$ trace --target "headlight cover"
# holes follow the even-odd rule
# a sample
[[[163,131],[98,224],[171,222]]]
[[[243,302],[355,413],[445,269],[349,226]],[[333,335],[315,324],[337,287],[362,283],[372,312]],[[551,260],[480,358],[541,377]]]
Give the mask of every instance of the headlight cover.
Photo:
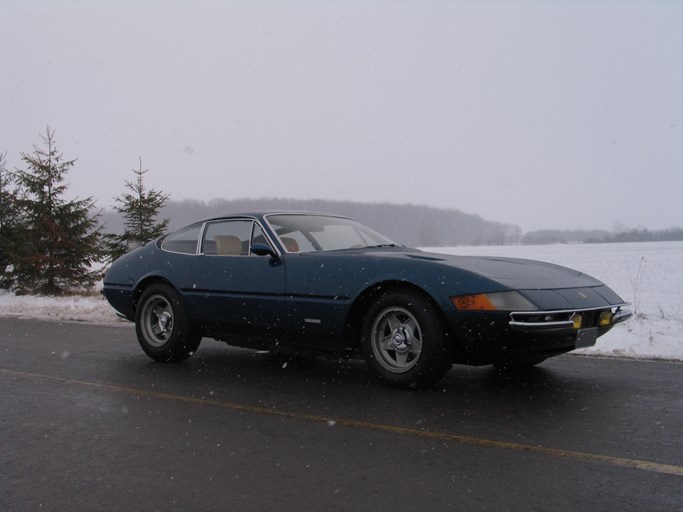
[[[456,296],[451,297],[451,300],[456,309],[463,311],[535,311],[539,309],[517,291],[506,291],[504,292],[499,292],[480,294]]]

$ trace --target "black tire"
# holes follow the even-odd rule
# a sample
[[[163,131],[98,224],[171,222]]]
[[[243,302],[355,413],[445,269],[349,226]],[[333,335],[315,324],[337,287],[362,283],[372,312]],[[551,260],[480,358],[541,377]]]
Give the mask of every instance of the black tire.
[[[143,291],[136,309],[135,322],[137,338],[144,352],[154,360],[165,362],[177,362],[187,359],[195,352],[201,341],[201,335],[193,329],[183,309],[179,295],[170,285],[159,283],[150,286]]]
[[[442,322],[434,310],[434,306],[425,298],[415,293],[397,291],[387,293],[371,304],[362,322],[361,341],[362,350],[368,365],[373,374],[385,383],[402,388],[423,388],[432,386],[441,380],[452,364],[452,352],[448,344],[448,337]]]

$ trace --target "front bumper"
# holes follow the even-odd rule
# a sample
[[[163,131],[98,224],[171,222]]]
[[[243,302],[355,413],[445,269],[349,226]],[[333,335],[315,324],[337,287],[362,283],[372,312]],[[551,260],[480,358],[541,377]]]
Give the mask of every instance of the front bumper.
[[[627,303],[613,303],[615,304],[583,309],[561,309],[545,311],[520,311],[512,312],[496,311],[485,311],[461,312],[454,310],[453,314],[447,317],[454,340],[454,363],[478,365],[514,361],[523,361],[549,357],[594,345],[599,337],[606,333],[616,324],[626,320],[633,314],[624,307]],[[600,326],[600,316],[605,312],[609,313],[609,324]],[[582,315],[579,327],[575,315]]]
[[[594,308],[544,311],[520,311],[510,313],[509,325],[513,330],[528,333],[554,333],[558,334],[575,332],[581,329],[594,328],[606,331],[618,323],[624,322],[632,316],[632,312],[624,307],[629,303],[623,303],[604,308]]]

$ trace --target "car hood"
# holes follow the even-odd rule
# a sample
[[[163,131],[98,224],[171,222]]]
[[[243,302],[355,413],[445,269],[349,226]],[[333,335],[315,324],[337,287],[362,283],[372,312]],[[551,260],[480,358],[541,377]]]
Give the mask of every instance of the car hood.
[[[603,284],[592,277],[579,271],[553,264],[539,261],[513,258],[454,256],[448,258],[447,264],[473,272],[514,288],[562,288],[584,286],[593,286]]]
[[[546,309],[585,308],[602,307],[623,303],[622,299],[613,291],[597,279],[576,270],[549,263],[532,260],[513,258],[458,256],[429,253],[406,253],[405,256],[412,259],[425,259],[464,271],[470,272],[496,282],[505,287],[518,290],[533,302]]]
[[[581,272],[554,264],[539,261],[515,258],[463,256],[432,253],[405,252],[405,257],[415,260],[424,260],[474,273],[492,280],[511,288],[552,289],[602,285],[601,282]]]

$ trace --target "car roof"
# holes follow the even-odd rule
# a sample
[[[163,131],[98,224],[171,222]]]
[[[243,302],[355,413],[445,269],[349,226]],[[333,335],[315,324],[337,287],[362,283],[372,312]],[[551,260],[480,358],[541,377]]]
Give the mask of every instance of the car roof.
[[[301,211],[295,210],[261,210],[259,211],[251,211],[230,213],[206,219],[198,222],[203,222],[236,218],[257,218],[261,219],[266,216],[273,215],[301,215],[322,216],[342,218],[349,218],[342,215],[322,212]]]

